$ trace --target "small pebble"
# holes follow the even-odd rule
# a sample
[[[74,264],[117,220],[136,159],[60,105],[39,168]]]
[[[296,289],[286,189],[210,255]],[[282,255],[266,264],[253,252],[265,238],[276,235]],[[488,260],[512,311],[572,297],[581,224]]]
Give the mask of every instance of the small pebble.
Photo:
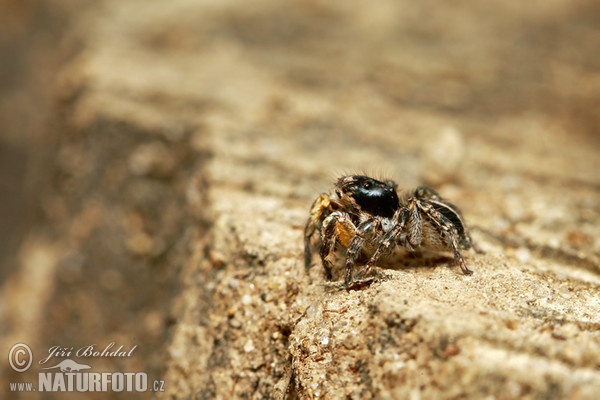
[[[248,305],[250,304],[252,300],[250,295],[246,294],[242,296],[242,300],[241,300],[244,305]]]
[[[529,250],[525,248],[520,248],[515,251],[515,256],[519,262],[524,263],[526,263],[530,261],[531,255]]]
[[[255,349],[253,342],[251,339],[249,339],[244,346],[243,350],[247,353],[254,351]]]

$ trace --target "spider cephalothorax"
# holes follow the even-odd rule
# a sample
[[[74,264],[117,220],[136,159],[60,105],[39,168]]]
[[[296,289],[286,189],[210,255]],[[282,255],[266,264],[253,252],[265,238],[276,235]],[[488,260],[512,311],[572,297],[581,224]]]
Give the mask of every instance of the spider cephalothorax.
[[[397,185],[392,181],[381,181],[365,176],[355,175],[338,178],[333,195],[322,194],[314,201],[304,233],[306,269],[310,267],[313,244],[311,240],[316,231],[320,232],[317,245],[328,280],[332,278],[332,257],[338,245],[346,249],[345,270],[345,284],[347,288],[354,284],[352,274],[354,265],[362,254],[368,258],[362,275],[365,276],[382,255],[401,249],[410,251],[427,250],[452,252],[463,273],[468,274],[473,273],[466,266],[459,250],[471,248],[472,244],[461,214],[457,207],[441,198],[434,190],[427,187],[420,187],[407,195],[399,197],[396,190]]]

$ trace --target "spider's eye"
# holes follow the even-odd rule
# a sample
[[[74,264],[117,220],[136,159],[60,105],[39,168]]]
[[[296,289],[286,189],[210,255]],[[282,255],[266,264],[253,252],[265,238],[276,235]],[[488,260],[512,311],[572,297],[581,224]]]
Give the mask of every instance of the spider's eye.
[[[348,185],[345,191],[348,195],[354,199],[358,206],[364,211],[374,215],[391,218],[399,206],[399,199],[396,192],[392,186],[368,177],[358,176],[353,179],[352,184]]]

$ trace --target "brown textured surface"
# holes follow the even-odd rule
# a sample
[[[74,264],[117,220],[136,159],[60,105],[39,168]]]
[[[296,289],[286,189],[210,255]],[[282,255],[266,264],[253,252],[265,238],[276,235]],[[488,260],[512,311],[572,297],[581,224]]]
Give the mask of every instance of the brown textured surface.
[[[76,15],[67,36],[79,49],[59,71],[57,153],[48,166],[52,178],[40,201],[44,218],[22,243],[20,263],[2,284],[2,350],[19,340],[39,346],[119,342],[139,345],[135,358],[102,364],[104,370],[145,370],[155,379],[166,379],[166,398],[318,398],[593,398],[600,388],[600,192],[598,117],[599,88],[600,9],[591,2],[549,3],[543,8],[513,2],[443,4],[385,1],[372,6],[356,1],[336,5],[312,1],[281,2],[264,0],[250,4],[230,2],[171,2],[107,1]],[[424,266],[412,261],[380,270],[382,278],[365,289],[347,292],[325,279],[317,257],[307,275],[302,260],[302,232],[312,199],[330,187],[337,174],[362,171],[395,179],[403,189],[427,182],[461,208],[484,254],[463,253],[474,275],[464,276],[443,257]]]

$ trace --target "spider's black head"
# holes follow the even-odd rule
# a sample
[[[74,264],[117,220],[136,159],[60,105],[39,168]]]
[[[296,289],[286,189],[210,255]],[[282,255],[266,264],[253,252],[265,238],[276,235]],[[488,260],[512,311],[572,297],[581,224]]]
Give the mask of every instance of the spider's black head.
[[[341,192],[354,200],[361,210],[376,216],[391,218],[395,212],[399,207],[399,199],[395,189],[397,185],[391,181],[384,182],[365,176],[360,176],[350,176],[339,178],[337,185]]]

